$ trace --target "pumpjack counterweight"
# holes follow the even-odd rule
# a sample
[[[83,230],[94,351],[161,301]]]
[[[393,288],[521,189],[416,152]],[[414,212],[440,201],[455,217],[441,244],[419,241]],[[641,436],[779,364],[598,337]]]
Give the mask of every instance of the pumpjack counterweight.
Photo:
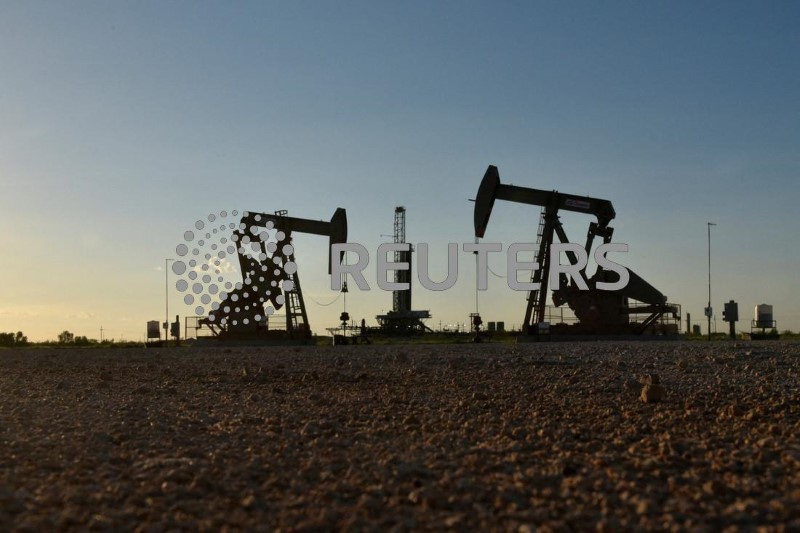
[[[609,225],[616,215],[612,203],[608,200],[504,184],[500,182],[497,166],[489,165],[478,190],[474,208],[474,229],[476,238],[484,238],[496,199],[540,207],[541,211],[537,233],[538,250],[536,256],[539,268],[533,272],[531,281],[539,284],[539,289],[529,293],[523,324],[523,333],[535,335],[539,330],[539,325],[547,322],[546,315],[549,275],[552,266],[550,250],[556,236],[561,243],[570,243],[560,220],[559,211],[568,211],[591,215],[597,219],[589,224],[585,244],[586,255],[590,256],[595,239],[601,239],[603,243],[611,243],[613,229]],[[640,334],[649,332],[677,334],[677,324],[665,324],[662,318],[669,314],[675,319],[680,320],[679,305],[667,303],[667,297],[629,269],[630,278],[626,287],[615,291],[597,290],[597,282],[612,283],[619,280],[618,273],[599,267],[587,281],[588,290],[581,290],[575,280],[560,279],[559,289],[553,291],[553,303],[557,307],[567,304],[579,321],[575,325],[558,324],[550,330],[557,333],[600,334]],[[574,253],[567,252],[567,257],[572,265],[579,263]],[[641,315],[648,315],[640,321],[631,319]],[[585,267],[579,271],[585,277]]]

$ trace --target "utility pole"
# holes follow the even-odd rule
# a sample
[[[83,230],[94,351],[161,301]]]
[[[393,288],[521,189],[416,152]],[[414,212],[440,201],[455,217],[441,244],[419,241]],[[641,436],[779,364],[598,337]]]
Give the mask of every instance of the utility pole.
[[[102,326],[101,324],[100,331],[100,341],[101,345],[103,341],[103,331],[104,331]]]
[[[165,291],[166,311],[164,327],[165,333],[165,339],[164,343],[165,347],[168,345],[169,333],[169,285],[168,278],[169,268],[168,266],[170,261],[175,261],[171,258],[165,258]]]
[[[715,226],[716,224],[711,222],[707,222],[708,246],[708,307],[706,308],[706,312],[708,323],[708,338],[710,341],[712,337],[711,328],[711,321],[713,313],[712,309],[711,300],[711,245],[710,232],[711,226]]]

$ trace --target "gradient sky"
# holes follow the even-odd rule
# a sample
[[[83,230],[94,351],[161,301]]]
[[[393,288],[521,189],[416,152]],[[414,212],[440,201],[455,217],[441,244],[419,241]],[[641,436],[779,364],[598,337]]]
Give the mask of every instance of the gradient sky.
[[[391,233],[394,206],[407,207],[409,241],[431,243],[434,277],[444,277],[445,242],[472,242],[472,202],[487,164],[498,165],[503,182],[611,199],[616,209],[615,241],[629,244],[630,252],[620,260],[701,321],[707,297],[707,220],[719,224],[712,229],[713,300],[720,331],[722,302],[736,299],[747,331],[755,303],[772,303],[779,328],[800,330],[798,207],[800,200],[800,4],[796,2],[679,1],[627,2],[197,2],[42,2],[25,0],[0,3],[0,269],[0,331],[23,331],[33,340],[53,339],[65,328],[78,335],[141,339],[148,319],[165,319],[165,262],[195,220],[223,210],[287,211],[300,218],[329,219],[337,206],[347,208],[351,240],[373,250]],[[336,324],[342,301],[323,307],[337,295],[329,290],[324,237],[296,236],[296,250],[312,327],[318,333]],[[444,294],[416,289],[413,308],[431,310],[433,325],[465,322],[475,308],[474,259],[462,253],[459,284]],[[535,240],[538,209],[498,202],[485,238],[505,243]],[[525,294],[511,292],[502,279],[490,276],[490,290],[479,297],[483,319],[521,323]],[[391,308],[391,295],[378,291],[370,268],[371,293],[352,291],[346,301],[351,316],[374,323],[374,315]],[[565,213],[566,233],[581,243],[591,217]],[[193,314],[171,286],[170,314]],[[504,257],[491,259],[492,270],[503,273]]]

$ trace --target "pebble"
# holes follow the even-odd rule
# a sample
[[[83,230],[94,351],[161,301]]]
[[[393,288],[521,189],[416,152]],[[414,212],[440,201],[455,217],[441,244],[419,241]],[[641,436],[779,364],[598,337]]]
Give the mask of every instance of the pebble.
[[[664,389],[660,384],[660,377],[656,374],[648,374],[644,380],[644,384],[640,396],[641,401],[645,403],[654,403],[662,401],[664,399],[665,393]]]

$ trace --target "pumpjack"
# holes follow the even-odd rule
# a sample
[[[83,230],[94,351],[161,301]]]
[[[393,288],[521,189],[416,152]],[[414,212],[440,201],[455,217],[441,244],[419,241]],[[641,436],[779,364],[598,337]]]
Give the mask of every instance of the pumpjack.
[[[338,207],[329,222],[290,217],[286,211],[277,211],[273,214],[244,212],[238,228],[231,237],[238,244],[237,251],[242,281],[220,301],[218,306],[205,318],[200,320],[201,325],[209,328],[219,340],[247,340],[270,339],[294,341],[309,341],[312,335],[305,306],[292,243],[293,233],[306,233],[329,237],[329,250],[333,244],[347,242],[347,222],[345,209]],[[280,308],[285,308],[285,329],[270,328],[270,317]],[[329,252],[328,274],[331,274],[331,260]],[[265,230],[276,230],[273,237]]]
[[[613,229],[609,225],[616,215],[612,203],[608,200],[504,184],[500,183],[499,170],[491,164],[486,171],[478,190],[474,208],[474,229],[476,238],[483,238],[496,199],[541,207],[537,237],[538,249],[535,260],[539,268],[533,272],[531,281],[539,284],[539,290],[529,291],[523,325],[523,334],[536,336],[541,328],[549,328],[549,333],[562,334],[610,335],[676,334],[680,315],[680,305],[667,303],[667,297],[628,268],[630,282],[623,288],[615,291],[601,290],[596,287],[598,282],[611,283],[619,281],[619,273],[599,267],[586,282],[589,290],[581,290],[573,279],[568,280],[566,274],[560,274],[559,289],[551,291],[553,304],[557,307],[567,304],[579,322],[575,324],[549,324],[546,314],[549,274],[551,267],[550,247],[556,235],[561,243],[570,242],[560,222],[559,211],[568,211],[592,215],[597,219],[589,224],[585,246],[587,256],[591,256],[591,249],[596,238],[602,239],[603,243],[611,243]],[[567,252],[567,257],[571,264],[577,264],[576,254]],[[585,279],[585,267],[579,271]]]

